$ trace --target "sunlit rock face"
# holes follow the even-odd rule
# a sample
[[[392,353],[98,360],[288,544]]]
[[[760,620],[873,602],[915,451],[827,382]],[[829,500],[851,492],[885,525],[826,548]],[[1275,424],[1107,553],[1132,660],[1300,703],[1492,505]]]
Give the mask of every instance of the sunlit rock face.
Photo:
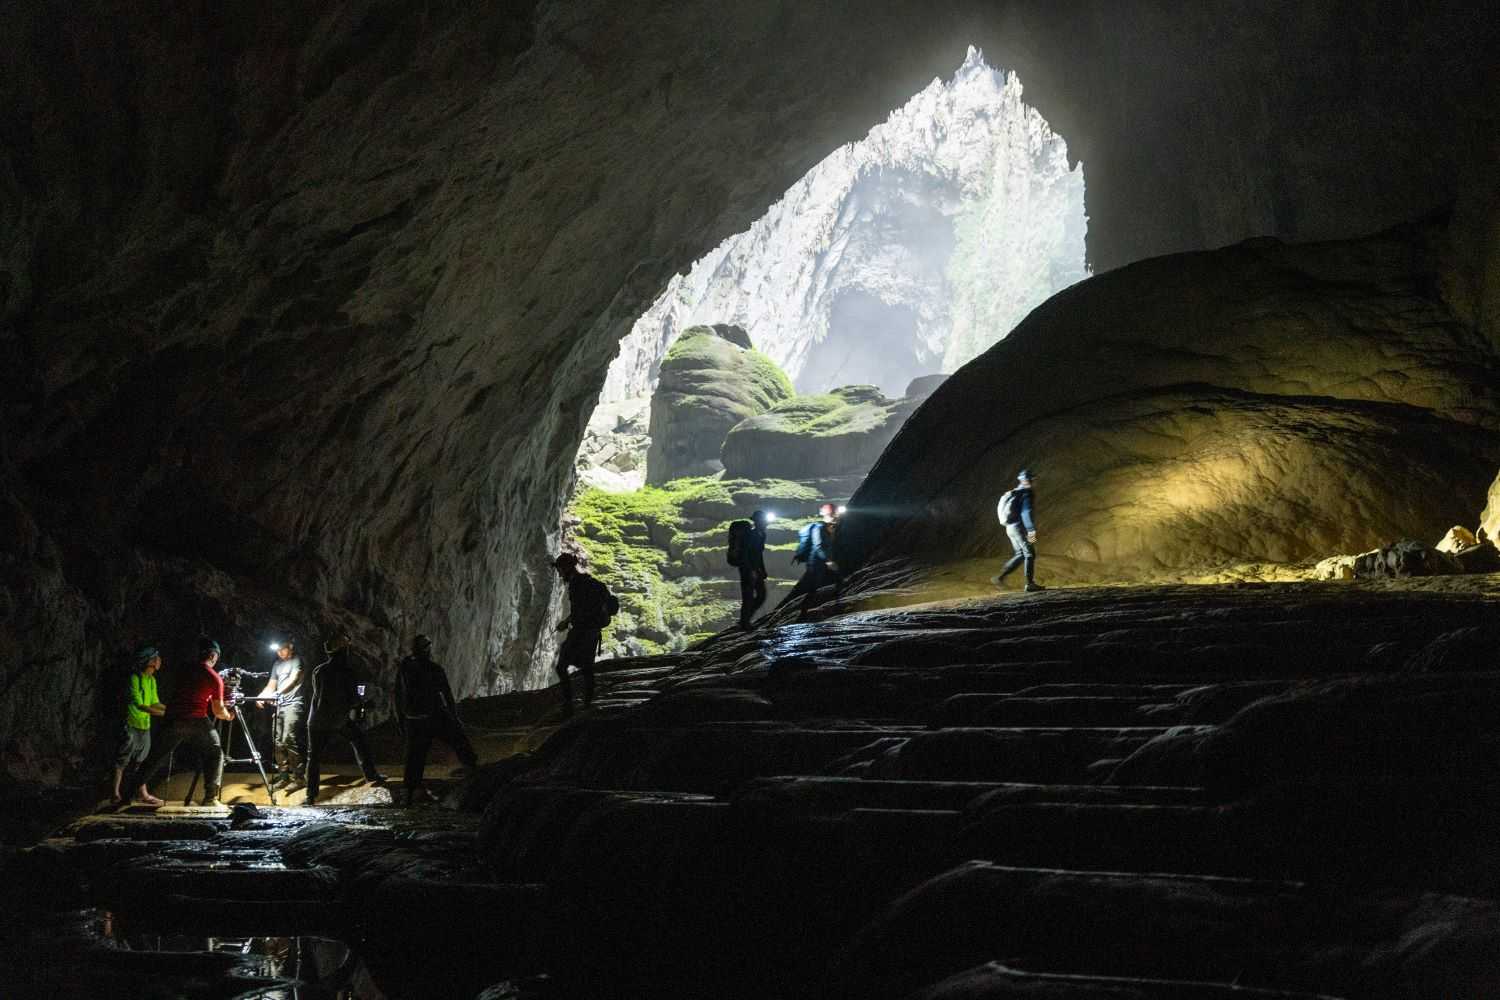
[[[839,149],[801,179],[746,232],[730,238],[671,283],[625,338],[605,384],[605,401],[649,394],[669,345],[688,325],[721,320],[739,325],[792,376],[800,393],[819,393],[843,385],[872,384],[895,397],[912,377],[957,368],[1008,332],[1033,306],[1086,274],[1084,184],[1081,166],[1070,165],[1066,143],[1023,98],[1020,80],[990,68],[973,48],[950,80],[935,80],[859,141]]]
[[[550,560],[582,433],[621,338],[678,272],[757,219],[812,167],[963,61],[969,43],[1025,81],[1027,97],[1088,171],[1090,260],[1100,271],[1149,256],[1269,234],[1300,238],[1348,237],[1469,199],[1471,180],[1494,175],[1496,22],[1459,7],[1304,4],[1254,12],[1228,0],[1179,5],[933,2],[394,5],[355,0],[310,4],[141,5],[37,0],[10,8],[0,38],[0,694],[0,733],[38,745],[82,743],[100,669],[119,649],[148,638],[168,647],[168,679],[201,628],[217,632],[232,662],[255,663],[270,629],[309,639],[333,623],[352,628],[357,649],[385,678],[414,631],[431,633],[460,695],[540,683],[549,675],[547,622],[557,611]],[[1467,279],[1473,315],[1497,317],[1494,266]],[[1478,214],[1462,259],[1494,261],[1493,215]]]
[[[735,425],[723,440],[721,459],[728,476],[752,479],[770,478],[800,480],[865,474],[918,403],[918,399],[889,399],[872,385],[841,386],[826,393],[798,396]]]
[[[881,513],[853,515],[841,536],[862,556],[912,554],[939,561],[1010,553],[994,514],[996,500],[1024,466],[1036,474],[1040,563],[1056,575],[1126,579],[1204,572],[1246,563],[1293,563],[1341,552],[1359,552],[1398,538],[1437,540],[1451,524],[1473,522],[1500,459],[1500,353],[1482,334],[1459,319],[1439,292],[1447,233],[1435,227],[1412,227],[1357,241],[1292,246],[1265,239],[1218,251],[1154,259],[1087,280],[1039,308],[1006,340],[950,378],[910,420],[850,503]]]
[[[721,325],[690,327],[674,345],[662,365],[660,381],[651,403],[646,481],[659,484],[678,478],[713,474],[723,470],[719,454],[727,432],[742,421],[762,413],[793,396],[786,375],[762,354],[754,349],[742,328]]]

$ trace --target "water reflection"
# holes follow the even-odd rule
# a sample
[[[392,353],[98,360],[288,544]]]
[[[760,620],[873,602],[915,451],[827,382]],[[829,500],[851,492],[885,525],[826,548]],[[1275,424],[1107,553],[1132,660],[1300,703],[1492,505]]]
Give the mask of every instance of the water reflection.
[[[347,942],[325,937],[223,936],[164,932],[135,928],[115,914],[101,912],[99,932],[124,950],[149,953],[212,954],[234,958],[233,977],[247,980],[247,990],[238,996],[260,1000],[387,1000],[387,995],[374,983],[357,952]]]

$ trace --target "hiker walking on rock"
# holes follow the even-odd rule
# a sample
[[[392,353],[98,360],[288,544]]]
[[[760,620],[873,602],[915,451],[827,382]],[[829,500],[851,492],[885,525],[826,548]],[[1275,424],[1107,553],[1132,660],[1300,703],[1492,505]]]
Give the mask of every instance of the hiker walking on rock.
[[[991,578],[991,582],[999,588],[1011,572],[1024,563],[1025,591],[1032,592],[1047,589],[1035,582],[1035,544],[1037,536],[1033,511],[1032,474],[1024,468],[1018,474],[1016,487],[1002,495],[997,506],[997,515],[1007,534],[1013,549],[1013,555],[997,576]]]
[[[800,595],[814,593],[829,583],[839,584],[839,569],[833,558],[833,546],[836,529],[836,506],[830,502],[819,506],[819,520],[808,523],[799,533],[799,545],[792,559],[793,564],[803,563],[807,566],[803,575],[790,593],[778,605],[778,609]]]
[[[338,633],[323,645],[329,658],[314,668],[311,677],[311,696],[308,715],[308,749],[306,765],[306,805],[315,805],[320,789],[320,763],[322,755],[332,737],[338,735],[350,743],[365,780],[375,784],[383,784],[387,779],[375,769],[374,757],[359,722],[364,684],[353,661],[348,633]]]
[[[750,630],[752,616],[767,600],[767,572],[764,561],[768,516],[763,510],[755,510],[750,521],[738,520],[730,524],[728,562],[738,568],[742,602],[739,621],[741,629]]]
[[[423,791],[422,782],[428,752],[434,739],[440,740],[450,746],[465,768],[477,767],[477,756],[457,713],[455,697],[444,669],[431,658],[432,641],[427,635],[417,635],[413,640],[411,654],[402,660],[398,668],[395,696],[395,709],[398,724],[406,740],[406,753],[404,777],[405,805],[412,806]]]
[[[554,560],[553,566],[567,586],[569,598],[569,616],[557,625],[557,631],[570,633],[562,642],[555,668],[562,688],[564,718],[571,717],[573,704],[570,668],[576,669],[583,679],[583,704],[585,709],[591,708],[594,691],[594,664],[602,638],[602,632],[619,609],[619,602],[604,583],[581,569],[577,556],[565,551]]]

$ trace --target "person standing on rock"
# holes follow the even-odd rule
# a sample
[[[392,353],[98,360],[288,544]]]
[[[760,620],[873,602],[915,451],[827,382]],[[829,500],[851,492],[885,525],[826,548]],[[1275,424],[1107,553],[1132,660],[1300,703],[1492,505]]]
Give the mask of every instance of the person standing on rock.
[[[739,620],[741,629],[750,630],[752,616],[767,600],[767,572],[764,560],[764,549],[766,544],[768,516],[763,510],[757,510],[752,513],[749,527],[741,532],[739,540],[738,566],[742,603]]]
[[[186,747],[196,755],[205,780],[203,806],[218,806],[225,759],[216,722],[232,720],[235,712],[226,704],[224,682],[215,668],[221,653],[219,643],[205,636],[199,639],[198,661],[177,683],[163,713],[165,724],[163,738],[157,741],[141,771],[141,786],[148,787],[167,763],[169,758],[178,747]]]
[[[1006,532],[1013,549],[1013,555],[997,576],[990,578],[996,587],[1002,586],[1006,577],[1024,562],[1025,592],[1033,592],[1047,589],[1035,582],[1035,544],[1037,536],[1033,511],[1033,480],[1030,471],[1023,468],[1018,474],[1016,487],[1002,495],[997,505],[997,515]]]
[[[575,669],[583,678],[583,704],[585,709],[591,708],[594,692],[594,664],[602,638],[602,632],[619,608],[618,600],[603,582],[582,570],[576,555],[565,551],[554,560],[553,566],[567,586],[569,598],[569,616],[557,625],[557,631],[569,633],[560,646],[556,667],[562,690],[564,719],[572,716],[573,702],[570,669]]]
[[[405,805],[414,805],[419,795],[425,793],[422,784],[427,754],[435,738],[449,745],[466,769],[478,766],[477,756],[457,713],[456,700],[444,669],[431,658],[432,640],[424,634],[413,639],[411,655],[404,658],[398,668],[395,696],[395,710],[398,724],[406,740],[406,752],[404,778]]]
[[[305,769],[306,727],[306,703],[303,670],[293,642],[287,641],[276,646],[277,662],[273,665],[270,678],[260,693],[261,698],[275,697],[275,712],[272,722],[273,756],[278,774],[273,783],[274,789],[289,788],[299,782]],[[267,702],[256,702],[262,707]]]
[[[137,650],[133,656],[134,666],[127,682],[124,728],[121,745],[117,754],[114,775],[114,786],[111,804],[116,807],[124,806],[126,802],[121,789],[129,789],[130,784],[124,782],[125,775],[144,766],[150,754],[152,717],[165,715],[166,706],[159,701],[155,676],[163,663],[157,648],[147,645]],[[162,800],[152,795],[143,780],[137,792],[137,799],[144,805],[163,806]]]
[[[790,593],[778,605],[779,609],[800,595],[815,593],[828,583],[839,584],[839,568],[833,558],[833,547],[836,530],[836,506],[830,502],[819,506],[819,520],[809,523],[800,531],[798,548],[792,558],[793,564],[804,563],[806,567],[803,575]]]
[[[311,696],[308,715],[308,748],[306,766],[306,805],[315,805],[320,789],[320,763],[322,754],[333,736],[340,736],[350,743],[365,780],[379,786],[388,779],[375,769],[373,755],[358,720],[363,684],[350,650],[351,638],[347,632],[339,632],[325,643],[326,659],[313,670],[311,677]]]

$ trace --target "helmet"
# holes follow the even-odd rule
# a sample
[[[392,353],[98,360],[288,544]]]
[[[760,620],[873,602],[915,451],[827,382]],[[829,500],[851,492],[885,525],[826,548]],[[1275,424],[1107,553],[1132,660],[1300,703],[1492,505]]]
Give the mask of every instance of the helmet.
[[[430,650],[432,646],[432,640],[426,634],[417,634],[412,641],[412,649],[414,653],[421,653]]]
[[[148,644],[140,647],[133,653],[133,659],[136,665],[143,668],[153,659],[157,658],[160,654],[156,647]]]
[[[559,569],[565,569],[576,568],[579,563],[578,557],[573,553],[564,551],[553,560],[552,567]]]
[[[1030,470],[1024,468],[1017,473],[1017,482],[1031,481],[1034,477]]]
[[[218,642],[207,636],[200,636],[198,643],[198,651],[200,656],[218,655],[221,654],[221,648]]]

